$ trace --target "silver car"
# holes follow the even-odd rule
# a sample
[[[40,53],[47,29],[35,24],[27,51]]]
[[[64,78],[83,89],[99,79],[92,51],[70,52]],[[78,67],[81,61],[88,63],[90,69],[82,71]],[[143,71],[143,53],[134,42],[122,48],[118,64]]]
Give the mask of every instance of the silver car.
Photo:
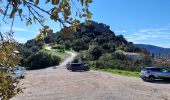
[[[12,75],[14,79],[20,79],[25,77],[26,69],[25,67],[17,66],[13,68],[9,67],[0,67],[0,71],[4,71],[5,72],[9,75]]]
[[[14,79],[18,79],[26,77],[25,76],[26,71],[25,67],[17,66],[18,67],[14,67],[12,70],[12,71],[14,75]]]
[[[140,76],[143,80],[148,81],[154,81],[156,79],[170,79],[170,71],[164,68],[158,67],[146,67],[142,70],[141,71]]]

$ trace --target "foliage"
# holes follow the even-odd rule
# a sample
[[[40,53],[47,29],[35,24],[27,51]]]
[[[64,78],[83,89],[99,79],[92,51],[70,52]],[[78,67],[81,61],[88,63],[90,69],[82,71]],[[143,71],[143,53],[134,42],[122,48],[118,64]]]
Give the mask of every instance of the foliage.
[[[30,40],[26,42],[28,43],[23,44],[21,44],[18,46],[18,50],[22,53],[20,54],[21,58],[20,63],[21,66],[25,66],[26,68],[31,70],[32,69],[39,69],[51,66],[58,65],[61,60],[61,58],[57,56],[53,53],[50,51],[45,50],[44,45],[45,44],[41,41],[37,41],[34,39]],[[64,45],[58,45],[57,46],[58,49],[58,46],[60,46],[60,50],[61,52],[59,53],[63,52],[64,49]],[[53,48],[55,48],[54,46]],[[62,47],[63,49],[61,49]]]
[[[77,57],[76,57],[75,61],[77,61],[81,60],[83,64],[84,63],[90,64],[88,65],[91,67],[97,69],[117,69],[121,70],[134,71],[140,71],[143,67],[144,66],[150,66],[148,65],[147,64],[147,60],[146,58],[142,58],[139,60],[137,60],[134,62],[129,59],[124,55],[123,54],[119,55],[119,56],[114,53],[102,53],[102,54],[98,59],[94,59],[91,53],[88,52],[90,51],[81,51]],[[124,57],[126,58],[123,58]]]
[[[130,69],[128,69],[129,67],[130,66],[131,66],[130,62],[129,62],[126,60],[122,60],[114,59],[112,55],[110,54],[103,54],[99,59],[98,61],[97,59],[96,68],[103,69],[110,69],[108,68],[115,69],[128,70]]]
[[[72,46],[71,43],[71,41],[70,40],[66,40],[64,43],[65,47],[66,50],[70,50]]]
[[[7,100],[15,96],[19,93],[21,93],[21,90],[18,86],[19,81],[15,80],[14,79],[10,74],[9,76],[9,73],[2,71],[0,71],[0,99],[3,100]]]
[[[27,58],[26,64],[29,68],[30,69],[38,69],[45,68],[51,66],[58,65],[60,63],[61,59],[60,57],[59,57],[47,50],[42,50],[38,52],[37,53],[32,55]]]
[[[18,81],[14,80],[13,76],[11,72],[7,72],[6,70],[2,70],[2,69],[6,69],[7,67],[11,68],[17,65],[18,65],[19,61],[19,57],[17,53],[19,53],[15,50],[17,50],[17,46],[16,44],[8,33],[2,34],[0,33],[0,62],[0,99],[5,100],[7,100],[13,97],[21,92],[21,90],[18,86]]]
[[[8,66],[12,66],[12,67],[18,64],[19,58],[19,56],[13,52],[17,50],[16,48],[16,44],[14,43],[12,43],[8,41],[7,41],[5,42],[0,43],[0,62],[1,66],[6,66],[4,67]]]
[[[153,66],[162,67],[164,67],[168,69],[170,72],[170,61],[169,61],[162,59],[154,58],[153,63],[152,62]]]
[[[108,72],[114,74],[122,75],[127,76],[139,77],[140,73],[139,72],[127,71],[114,69],[99,69],[101,70],[97,69],[96,71],[104,72]]]
[[[124,37],[122,35],[116,36],[114,32],[110,30],[110,28],[109,26],[102,23],[98,23],[93,21],[89,21],[89,24],[87,25],[84,23],[79,24],[78,27],[79,27],[76,32],[69,27],[67,27],[67,30],[69,30],[71,36],[67,35],[68,33],[66,30],[64,33],[62,29],[61,31],[54,33],[50,34],[45,37],[45,39],[48,39],[48,43],[53,43],[55,42],[59,44],[65,44],[65,48],[69,43],[69,47],[72,46],[73,50],[78,51],[84,50],[88,50],[90,46],[95,45],[101,46],[102,52],[108,53],[106,52],[113,52],[116,50],[123,50],[129,52],[140,52],[138,53],[144,52],[145,54],[145,50],[135,47],[133,43],[131,42],[126,41]]]
[[[92,0],[44,0],[43,3],[45,3],[45,6],[49,4],[50,3],[53,5],[49,7],[40,6],[42,5],[42,0],[40,3],[40,0],[6,0],[0,2],[3,6],[0,6],[0,14],[4,14],[3,21],[6,22],[4,18],[9,19],[7,18],[14,19],[17,14],[20,18],[22,22],[24,20],[26,21],[26,25],[30,25],[37,22],[44,26],[41,30],[40,28],[40,33],[42,33],[37,36],[37,39],[41,39],[42,37],[46,35],[52,31],[48,26],[44,25],[45,20],[50,18],[52,20],[56,22],[58,22],[64,27],[66,27],[66,25],[73,25],[70,27],[74,30],[78,29],[77,28],[77,25],[81,22],[77,19],[82,18],[86,19],[86,23],[88,24],[88,20],[91,19],[92,15],[92,14],[89,10],[89,4],[92,3]],[[44,15],[44,14],[48,15],[48,17]],[[72,16],[76,16],[77,17],[72,17]],[[74,13],[71,12],[74,11]],[[47,8],[49,9],[46,9]],[[74,14],[76,15],[73,15]]]
[[[85,43],[82,39],[78,39],[74,41],[72,45],[73,50],[78,51],[83,50],[87,50],[89,47],[87,43]]]
[[[126,60],[128,58],[121,52],[115,52],[114,55],[115,58],[119,60]]]
[[[58,49],[52,49],[51,52],[59,57],[63,60],[67,59],[70,55],[70,54],[64,51],[62,51]]]
[[[44,42],[40,40],[38,41],[34,40],[36,39],[33,39],[29,40],[26,42],[24,46],[27,48],[32,48],[34,46],[42,47],[44,44]]]
[[[52,49],[58,49],[62,51],[66,50],[65,49],[65,45],[61,44],[59,44],[57,45],[52,47]]]
[[[89,48],[89,52],[92,56],[94,60],[97,60],[102,54],[102,49],[98,46],[93,46]]]

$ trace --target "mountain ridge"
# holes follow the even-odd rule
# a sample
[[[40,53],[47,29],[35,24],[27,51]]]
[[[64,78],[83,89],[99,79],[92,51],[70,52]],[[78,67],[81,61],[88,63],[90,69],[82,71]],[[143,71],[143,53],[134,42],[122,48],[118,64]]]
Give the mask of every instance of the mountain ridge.
[[[160,56],[163,57],[170,57],[170,48],[166,48],[153,45],[145,44],[136,44],[134,45],[140,48],[144,49],[148,51],[152,54],[153,54],[158,57]]]

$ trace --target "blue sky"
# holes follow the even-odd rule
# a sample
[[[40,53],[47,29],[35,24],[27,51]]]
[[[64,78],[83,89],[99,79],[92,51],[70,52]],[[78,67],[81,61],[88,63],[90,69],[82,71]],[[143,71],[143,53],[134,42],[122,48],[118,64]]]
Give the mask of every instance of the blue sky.
[[[148,44],[169,48],[170,48],[170,0],[104,0],[92,0],[94,1],[90,8],[93,14],[93,16],[92,20],[104,23],[110,26],[113,32],[114,31],[118,36],[118,34],[122,34],[129,41],[131,41],[135,43]],[[38,33],[39,28],[41,28],[41,26],[37,24],[29,26],[28,27],[18,19],[16,19],[14,25],[15,37],[18,41],[23,42],[24,42],[29,39],[34,38]],[[58,24],[49,20],[45,22],[56,31],[57,31],[61,28]],[[5,31],[9,29],[9,25],[3,24],[0,28],[0,30]],[[41,4],[39,5],[43,6],[45,5]]]

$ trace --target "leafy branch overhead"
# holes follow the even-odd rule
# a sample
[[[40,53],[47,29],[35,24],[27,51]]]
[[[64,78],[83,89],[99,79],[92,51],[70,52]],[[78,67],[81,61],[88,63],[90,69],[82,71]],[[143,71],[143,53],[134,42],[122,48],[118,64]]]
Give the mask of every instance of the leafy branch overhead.
[[[3,20],[6,23],[5,18],[9,18],[11,19],[15,17],[15,16],[19,16],[22,22],[24,20],[26,21],[26,25],[28,25],[39,22],[42,26],[45,26],[44,23],[47,18],[46,15],[48,15],[48,18],[52,19],[53,21],[58,22],[64,27],[65,27],[68,25],[73,25],[77,26],[80,22],[79,20],[80,18],[84,18],[86,21],[87,23],[87,20],[91,19],[92,15],[92,14],[89,10],[89,4],[92,3],[92,0],[46,0],[42,1],[38,0],[9,0],[3,1],[1,0],[1,3],[5,5],[4,7],[0,6],[0,13],[4,15]],[[43,3],[43,5],[47,5],[49,6],[48,9],[42,6]]]

